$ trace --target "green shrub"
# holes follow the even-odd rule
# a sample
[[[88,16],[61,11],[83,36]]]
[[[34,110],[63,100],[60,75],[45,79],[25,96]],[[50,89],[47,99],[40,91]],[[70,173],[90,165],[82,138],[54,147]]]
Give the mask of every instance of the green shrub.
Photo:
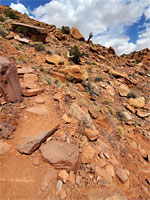
[[[123,111],[117,111],[116,113],[117,119],[121,121],[122,123],[125,119],[125,117],[123,113],[121,112]]]
[[[94,81],[97,82],[103,82],[103,78],[99,76],[98,76],[96,77],[95,77]]]
[[[64,34],[70,34],[70,27],[68,26],[62,26],[61,28],[61,32]]]
[[[45,80],[50,86],[51,84],[51,80],[49,76],[47,76],[46,78],[45,76]]]
[[[142,61],[138,59],[136,61],[137,65],[138,64]]]
[[[70,57],[71,59],[75,64],[79,64],[80,63],[80,59],[84,54],[84,52],[80,52],[80,51],[76,45],[75,45],[72,47],[71,48],[69,51],[69,55],[72,57]]]
[[[137,96],[134,92],[130,92],[127,94],[127,98],[136,98]]]
[[[0,16],[0,21],[3,22],[6,20],[4,18],[1,14]]]
[[[9,8],[8,8],[4,10],[4,15],[5,13],[6,17],[8,17],[12,19],[20,19],[20,18],[17,14],[17,12],[12,10]]]
[[[37,42],[31,45],[36,48],[34,49],[39,52],[42,51],[46,51],[45,47],[41,42]]]

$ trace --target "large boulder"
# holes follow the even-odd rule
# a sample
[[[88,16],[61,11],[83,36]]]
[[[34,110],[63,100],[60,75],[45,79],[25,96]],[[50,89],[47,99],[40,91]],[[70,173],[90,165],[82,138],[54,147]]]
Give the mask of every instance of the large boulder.
[[[25,36],[26,36],[35,41],[43,42],[44,43],[46,42],[46,38],[48,33],[48,31],[44,28],[39,27],[26,24],[22,23],[13,23],[12,26],[13,30],[17,32],[21,33]]]
[[[0,56],[0,91],[4,96],[6,100],[6,102],[13,102],[22,101],[22,92],[18,76],[15,64],[11,63],[7,58]]]
[[[41,147],[41,149],[40,147],[42,155],[52,166],[53,164],[54,168],[59,169],[73,170],[77,170],[79,162],[79,150],[77,146],[69,143],[56,141],[51,141],[49,142]]]
[[[84,41],[85,40],[83,36],[80,32],[76,27],[72,27],[70,33],[72,37],[79,40],[83,40]]]
[[[74,65],[70,66],[67,66],[63,69],[59,71],[62,72],[64,75],[65,73],[66,78],[69,80],[80,81],[78,82],[83,81],[84,81],[88,79],[88,74],[86,70],[85,70],[83,66],[82,67],[78,65]]]

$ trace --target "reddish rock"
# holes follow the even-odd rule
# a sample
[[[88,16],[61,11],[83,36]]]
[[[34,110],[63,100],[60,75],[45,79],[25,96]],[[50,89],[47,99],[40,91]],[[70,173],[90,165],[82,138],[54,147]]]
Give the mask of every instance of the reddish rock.
[[[49,142],[41,147],[41,149],[40,147],[42,155],[52,166],[53,164],[54,168],[59,169],[73,170],[77,170],[79,162],[79,152],[78,147],[72,144],[64,142],[52,141]]]
[[[96,149],[94,148],[89,144],[88,145],[84,147],[82,151],[81,158],[82,163],[87,163],[91,162],[94,158],[96,153]]]
[[[67,170],[61,170],[58,174],[58,179],[62,181],[64,183],[66,183],[68,179],[69,175],[66,171]]]
[[[108,53],[115,54],[116,54],[115,51],[112,47],[109,47],[108,49]]]
[[[40,133],[33,135],[27,135],[29,136],[22,135],[17,146],[17,150],[21,153],[27,154],[31,154],[40,146],[42,142],[46,141],[47,138],[51,135],[58,129],[59,125],[60,124],[52,124],[51,126],[51,130],[50,128],[49,131],[41,133]]]
[[[95,140],[99,138],[99,132],[96,130],[91,130],[86,128],[84,131],[85,135],[87,136],[90,141],[91,141]]]
[[[0,156],[6,153],[10,150],[11,146],[11,145],[5,142],[0,141]]]
[[[56,33],[54,34],[57,39],[60,40],[66,40],[66,36],[62,34],[63,33],[56,31],[58,32],[54,32]]]
[[[26,97],[30,97],[38,95],[42,93],[43,93],[44,90],[39,88],[35,88],[37,89],[33,89],[23,90],[23,95]]]
[[[128,176],[126,170],[121,168],[118,168],[115,173],[116,173],[116,175],[120,180],[120,181],[124,183],[128,180]]]
[[[16,68],[14,64],[10,62],[7,58],[3,57],[0,56],[0,90],[4,96],[7,102],[13,102],[22,101],[22,92]]]
[[[72,27],[70,33],[72,37],[79,40],[83,40],[84,41],[85,40],[83,36],[80,32],[76,27]]]

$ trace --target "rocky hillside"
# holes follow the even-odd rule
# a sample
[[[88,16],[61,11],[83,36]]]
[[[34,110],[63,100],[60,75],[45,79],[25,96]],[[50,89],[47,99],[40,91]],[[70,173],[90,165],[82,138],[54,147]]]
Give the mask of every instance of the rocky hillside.
[[[0,131],[0,196],[2,200],[12,199],[17,200],[79,200],[150,200],[150,74],[150,48],[127,55],[117,56],[113,47],[107,48],[99,44],[95,45],[91,40],[86,41],[80,32],[76,27],[59,29],[55,26],[36,21],[5,6],[0,6]]]

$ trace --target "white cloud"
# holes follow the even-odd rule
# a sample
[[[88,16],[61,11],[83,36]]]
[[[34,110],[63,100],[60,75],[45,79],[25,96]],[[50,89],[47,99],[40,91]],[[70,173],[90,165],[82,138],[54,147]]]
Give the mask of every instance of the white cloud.
[[[49,24],[54,24],[58,27],[65,25],[69,25],[70,27],[75,26],[80,30],[86,39],[91,31],[96,36],[92,39],[94,43],[99,43],[105,46],[113,46],[118,54],[124,53],[128,53],[132,51],[137,50],[148,47],[149,36],[149,32],[146,26],[144,33],[140,33],[136,44],[131,43],[129,38],[125,32],[125,28],[137,22],[141,17],[144,13],[146,20],[150,19],[150,0],[52,0],[42,6],[42,5],[35,9],[32,13],[38,21],[43,21]],[[28,12],[26,8],[21,4],[13,4],[12,2],[11,7],[13,8],[22,10],[23,13],[26,10]]]
[[[11,3],[10,6],[11,8],[20,12],[23,14],[25,13],[29,15],[29,13],[27,9],[23,4],[19,3],[17,4]]]

